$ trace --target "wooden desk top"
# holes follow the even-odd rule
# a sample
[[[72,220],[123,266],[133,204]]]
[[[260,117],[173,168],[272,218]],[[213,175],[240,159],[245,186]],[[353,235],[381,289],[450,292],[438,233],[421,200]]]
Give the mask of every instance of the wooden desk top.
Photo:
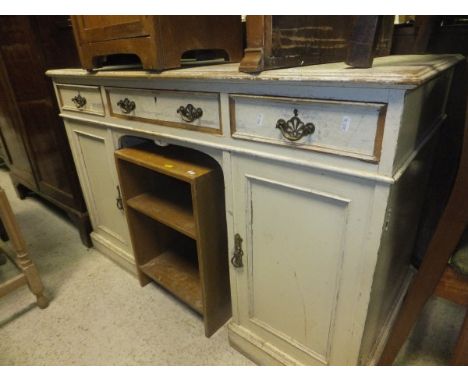
[[[169,70],[160,73],[156,72],[144,71],[140,69],[131,70],[127,69],[118,70],[114,67],[91,72],[81,69],[61,69],[49,70],[46,74],[57,79],[82,77],[93,78],[102,78],[168,80],[198,80],[243,82],[256,81],[268,81],[309,82],[317,85],[366,86],[378,85],[393,88],[414,88],[426,82],[440,73],[463,59],[462,55],[446,54],[444,55],[405,55],[376,58],[372,68],[366,69],[357,69],[349,67],[344,62],[264,71],[259,74],[246,74],[238,71],[239,63],[213,65]]]

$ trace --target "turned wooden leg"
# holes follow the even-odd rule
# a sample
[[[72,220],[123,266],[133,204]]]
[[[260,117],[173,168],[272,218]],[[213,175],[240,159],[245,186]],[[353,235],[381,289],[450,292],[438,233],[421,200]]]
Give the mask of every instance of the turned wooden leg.
[[[4,190],[0,188],[0,217],[10,238],[13,249],[16,255],[16,263],[26,278],[27,283],[32,293],[36,296],[37,304],[40,308],[46,308],[49,303],[48,299],[44,296],[44,288],[36,268],[29,256],[26,250],[26,245],[22,236],[18,225]]]
[[[28,265],[26,266],[20,266],[25,274],[28,284],[30,291],[36,296],[37,304],[41,309],[46,308],[49,304],[49,300],[44,294],[44,288],[41,280],[38,273],[37,269],[26,254]]]

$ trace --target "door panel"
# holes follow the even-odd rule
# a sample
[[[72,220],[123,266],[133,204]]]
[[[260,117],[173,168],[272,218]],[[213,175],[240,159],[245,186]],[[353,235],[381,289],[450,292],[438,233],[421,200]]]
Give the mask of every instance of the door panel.
[[[15,107],[14,100],[11,88],[3,62],[1,51],[0,54],[0,127],[3,139],[6,145],[7,158],[11,171],[33,190],[37,189],[36,183],[20,129],[21,128],[18,113]]]
[[[361,254],[362,238],[365,231],[365,219],[353,212],[353,205],[366,216],[366,204],[369,196],[360,189],[364,185],[343,183],[343,179],[334,179],[329,175],[246,157],[233,155],[232,166],[234,230],[243,237],[244,264],[243,268],[231,268],[236,280],[235,284],[237,295],[234,322],[269,344],[304,364],[346,364],[346,359],[338,360],[336,354],[341,344],[349,342],[349,327],[354,324],[339,314],[339,309],[352,313],[346,301],[356,291],[353,287],[344,292],[343,279],[344,270],[353,266]],[[355,355],[351,345],[346,353]]]
[[[330,196],[321,195],[310,190],[297,189],[293,184],[276,184],[270,180],[248,177],[247,207],[249,211],[251,232],[247,233],[249,240],[250,285],[248,318],[257,324],[275,332],[282,337],[287,336],[300,344],[313,350],[322,357],[326,356],[332,319],[335,305],[337,276],[343,253],[342,239],[347,216],[347,202]]]
[[[10,85],[12,101],[17,115],[16,129],[21,138],[37,184],[33,189],[67,211],[85,212],[83,200],[79,186],[75,168],[71,157],[62,122],[59,118],[51,81],[45,75],[46,68],[50,69],[61,63],[73,62],[73,56],[69,55],[71,48],[63,48],[70,36],[70,31],[60,27],[56,23],[65,19],[61,17],[34,17],[19,16],[3,18],[0,24],[1,39],[0,52],[4,75]]]
[[[129,253],[131,253],[129,248],[130,240],[124,211],[117,208],[116,199],[118,195],[116,174],[112,155],[113,151],[112,139],[107,129],[97,128],[80,123],[67,122],[67,130],[78,170],[81,183],[93,226],[93,230],[104,236]]]
[[[75,206],[73,191],[69,179],[71,176],[67,173],[67,169],[64,164],[64,159],[61,152],[61,143],[56,140],[56,130],[63,128],[57,119],[54,109],[48,100],[41,99],[35,101],[19,102],[18,106],[21,111],[24,123],[28,128],[28,133],[26,139],[31,149],[31,156],[36,168],[37,181],[39,185],[39,189],[44,193],[51,196],[56,200],[69,206]]]

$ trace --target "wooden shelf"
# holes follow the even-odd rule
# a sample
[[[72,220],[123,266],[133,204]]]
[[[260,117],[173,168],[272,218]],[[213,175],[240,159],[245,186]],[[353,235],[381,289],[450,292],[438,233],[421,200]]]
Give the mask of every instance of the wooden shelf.
[[[212,168],[206,166],[200,163],[194,161],[190,161],[191,158],[186,155],[180,157],[188,160],[184,160],[177,157],[177,150],[163,154],[154,152],[150,150],[142,150],[138,148],[133,148],[129,147],[116,151],[114,155],[118,158],[126,161],[169,176],[191,183],[196,179],[213,171]]]
[[[168,250],[159,255],[147,263],[140,266],[140,270],[163,287],[167,289],[198,312],[203,315],[203,303],[201,282],[195,253],[184,254],[179,252],[186,250],[182,247]]]
[[[191,206],[185,206],[180,204],[175,201],[159,197],[151,193],[144,193],[127,200],[127,205],[141,213],[166,225],[191,238],[196,239],[196,227],[192,209]]]

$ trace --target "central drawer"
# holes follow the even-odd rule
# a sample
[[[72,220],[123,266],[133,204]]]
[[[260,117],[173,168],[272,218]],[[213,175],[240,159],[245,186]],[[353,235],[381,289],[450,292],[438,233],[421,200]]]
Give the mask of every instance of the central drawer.
[[[220,109],[219,93],[199,92],[190,92],[166,90],[150,90],[119,88],[106,88],[107,99],[110,115],[114,117],[153,123],[168,126],[195,130],[217,134],[221,134]]]
[[[361,102],[311,99],[247,95],[233,95],[230,98],[231,131],[234,138],[269,143],[303,149],[325,152],[354,157],[373,162],[379,162],[383,132],[386,104]]]

